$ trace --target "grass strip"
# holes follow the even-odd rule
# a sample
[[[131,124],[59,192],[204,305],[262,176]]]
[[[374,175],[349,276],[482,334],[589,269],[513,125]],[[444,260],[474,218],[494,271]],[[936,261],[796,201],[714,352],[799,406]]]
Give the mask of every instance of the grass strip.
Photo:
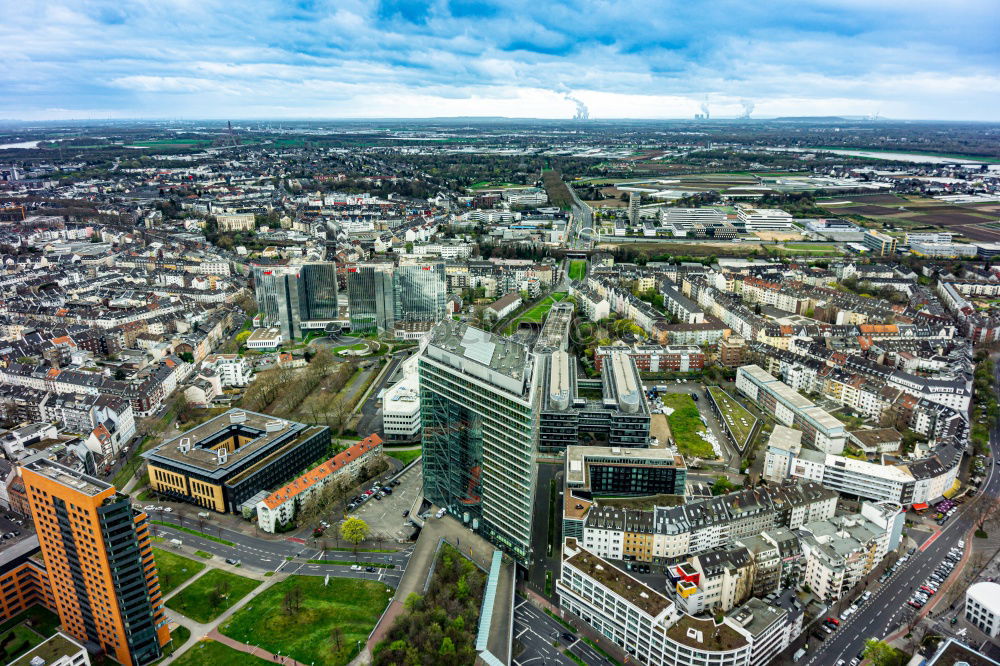
[[[578,629],[574,627],[557,615],[547,608],[543,608],[544,612],[563,626],[568,630],[574,634],[578,634]]]
[[[198,536],[223,545],[234,547],[236,543],[192,529],[157,520],[150,520],[151,523],[167,527],[196,536]]]
[[[311,559],[306,561],[307,563],[316,564],[322,564],[343,565],[350,566],[354,565],[371,566],[376,568],[391,569],[395,568],[395,564],[373,563],[368,562],[364,563],[350,561],[336,560],[323,560]]]
[[[603,649],[594,641],[587,637],[582,637],[582,640],[600,654],[606,659],[617,666],[622,666],[620,662],[610,655]]]
[[[213,556],[212,554],[202,550],[196,550],[194,554],[200,557],[207,559],[211,559]]]

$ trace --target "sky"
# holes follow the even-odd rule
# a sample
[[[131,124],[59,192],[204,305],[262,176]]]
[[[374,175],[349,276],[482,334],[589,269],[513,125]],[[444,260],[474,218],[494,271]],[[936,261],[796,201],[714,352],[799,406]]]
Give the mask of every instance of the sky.
[[[1000,121],[1000,1],[994,0],[696,0],[563,2],[556,0],[299,0],[20,0],[6,4],[0,26],[3,60],[0,70],[0,118],[28,120],[135,118],[199,119],[400,118],[467,116],[571,118],[581,102],[593,118],[690,118],[706,103],[713,117],[737,116],[750,103],[755,117],[878,114],[893,118]]]

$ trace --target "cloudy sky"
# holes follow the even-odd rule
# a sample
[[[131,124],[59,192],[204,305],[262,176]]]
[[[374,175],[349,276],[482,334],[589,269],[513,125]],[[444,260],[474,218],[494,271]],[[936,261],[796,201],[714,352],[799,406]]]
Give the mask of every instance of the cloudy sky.
[[[572,97],[584,102],[593,118],[675,118],[692,116],[706,99],[714,117],[739,114],[741,100],[752,101],[755,116],[866,114],[877,112],[893,118],[1000,120],[1000,0],[699,0],[561,2],[553,0],[370,0],[260,0],[10,0],[0,23],[3,63],[0,70],[0,119],[126,118],[320,118],[482,116],[569,118],[576,110]]]

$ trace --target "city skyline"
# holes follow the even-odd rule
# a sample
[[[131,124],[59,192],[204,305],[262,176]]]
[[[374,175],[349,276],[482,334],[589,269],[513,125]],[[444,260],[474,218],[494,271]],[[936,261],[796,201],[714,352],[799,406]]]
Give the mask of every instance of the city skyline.
[[[694,117],[706,105],[712,117],[752,117],[846,115],[920,119],[997,120],[1000,50],[989,26],[998,24],[1000,6],[971,0],[958,6],[912,7],[899,2],[814,2],[752,8],[742,3],[622,5],[431,2],[333,3],[321,2],[256,2],[235,14],[223,3],[209,2],[142,7],[101,1],[18,7],[0,29],[9,59],[0,81],[9,94],[0,106],[0,118],[26,120],[157,118],[216,119],[499,117],[668,119]]]

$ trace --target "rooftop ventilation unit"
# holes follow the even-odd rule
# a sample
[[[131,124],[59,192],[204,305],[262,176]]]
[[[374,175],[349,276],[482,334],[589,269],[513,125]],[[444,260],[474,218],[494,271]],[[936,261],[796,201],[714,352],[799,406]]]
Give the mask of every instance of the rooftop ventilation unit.
[[[190,451],[191,447],[191,441],[189,437],[184,437],[180,439],[178,448],[181,454],[186,454]]]
[[[229,453],[226,448],[219,448],[217,451],[217,462],[220,466],[227,462]]]
[[[233,424],[241,423],[245,423],[247,417],[246,412],[241,410],[239,411],[235,411],[230,414],[230,422]]]

